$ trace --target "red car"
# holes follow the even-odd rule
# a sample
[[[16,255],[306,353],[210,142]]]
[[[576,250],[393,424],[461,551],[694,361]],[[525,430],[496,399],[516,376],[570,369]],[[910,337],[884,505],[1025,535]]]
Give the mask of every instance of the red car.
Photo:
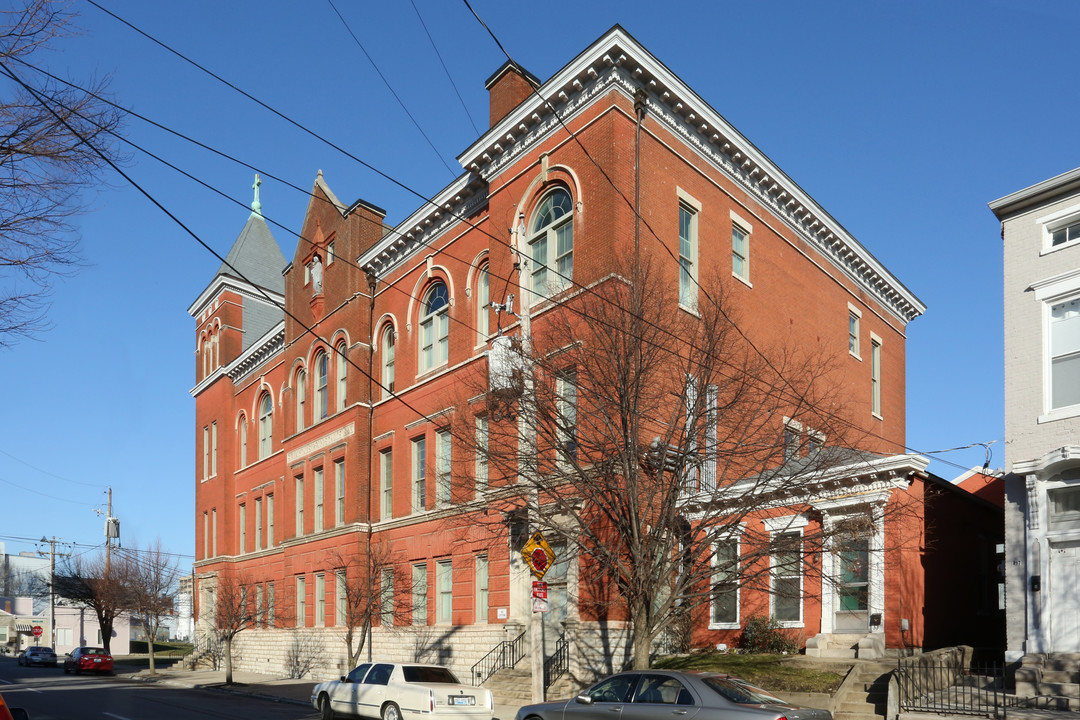
[[[112,656],[102,648],[96,647],[80,647],[65,656],[64,663],[64,673],[70,673],[73,669],[76,674],[87,671],[112,674],[114,668]]]

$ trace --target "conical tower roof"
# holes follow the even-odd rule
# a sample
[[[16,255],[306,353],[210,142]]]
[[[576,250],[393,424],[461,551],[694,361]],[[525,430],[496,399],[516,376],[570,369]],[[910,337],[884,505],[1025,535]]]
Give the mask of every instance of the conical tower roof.
[[[258,188],[262,181],[256,175],[255,188],[255,198],[252,204],[252,213],[214,277],[224,275],[247,281],[253,284],[284,295],[285,282],[282,272],[287,265],[287,261],[261,213],[261,204],[259,200]]]

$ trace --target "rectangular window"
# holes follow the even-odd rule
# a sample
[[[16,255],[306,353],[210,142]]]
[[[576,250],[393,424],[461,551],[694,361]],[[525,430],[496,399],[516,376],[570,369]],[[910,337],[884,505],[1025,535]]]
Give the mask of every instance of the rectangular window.
[[[849,309],[849,353],[856,358],[860,358],[860,316],[853,310]]]
[[[872,392],[871,401],[871,407],[873,415],[880,418],[882,414],[881,399],[881,341],[872,334],[871,337],[871,388]]]
[[[486,491],[488,486],[489,465],[488,454],[489,422],[487,416],[477,416],[476,421],[476,451],[475,472],[476,488],[478,492]]]
[[[345,464],[344,459],[339,459],[334,462],[335,481],[335,526],[340,526],[344,524],[345,520]]]
[[[302,576],[296,576],[296,627],[305,627],[306,619],[306,579]]]
[[[267,547],[269,548],[273,547],[275,542],[274,529],[274,494],[270,494],[266,496],[267,500],[266,518],[267,526]]]
[[[241,468],[246,467],[247,463],[247,426],[246,419],[242,417],[240,421],[240,425],[239,432],[240,440],[239,444],[240,448],[239,459],[239,464]]]
[[[797,458],[799,453],[800,437],[800,428],[790,421],[784,425],[783,436],[783,441],[784,445],[783,452],[785,462]]]
[[[64,647],[73,645],[72,634],[73,628],[67,627],[58,627],[56,630],[56,642],[59,647]],[[2,639],[6,641],[6,632],[7,628],[3,628],[4,636]]]
[[[275,583],[272,582],[267,583],[266,600],[266,614],[268,626],[273,627],[275,626]]]
[[[338,570],[335,574],[335,625],[342,628],[348,624],[347,597],[347,579],[345,570]]]
[[[436,496],[435,501],[437,506],[443,506],[451,502],[451,435],[449,430],[441,430],[436,432]]]
[[[412,566],[412,582],[413,610],[412,625],[427,625],[428,593],[428,583],[426,562]]]
[[[242,554],[246,552],[247,548],[247,525],[246,504],[239,504],[239,553]]]
[[[450,623],[452,618],[452,575],[452,560],[441,560],[436,563],[436,581],[437,605],[436,622],[443,624]]]
[[[710,626],[739,627],[739,590],[738,543],[734,541],[724,541],[716,545],[713,560],[713,571],[710,613]]]
[[[332,240],[327,246],[327,258],[326,265],[328,266],[334,262],[335,254],[335,244]]]
[[[304,533],[304,481],[302,476],[295,477],[295,536],[300,538]]]
[[[315,575],[315,627],[323,627],[325,624],[325,576],[322,572]]]
[[[488,620],[489,600],[488,591],[488,559],[486,555],[478,555],[475,561],[476,570],[477,604],[475,623],[486,623]]]
[[[733,275],[743,280],[749,280],[749,232],[736,224],[732,224],[732,271]]]
[[[1080,404],[1080,298],[1074,298],[1051,306],[1049,331],[1050,335],[1050,382],[1051,410]]]
[[[380,452],[381,501],[381,519],[386,520],[393,518],[393,458],[392,449],[389,448]]]
[[[1056,229],[1051,232],[1051,246],[1054,247],[1078,240],[1080,240],[1080,222],[1078,222]]]
[[[422,436],[412,441],[412,471],[413,475],[412,490],[412,511],[416,512],[424,510],[426,502],[426,440]]]
[[[383,627],[390,627],[394,625],[394,576],[392,568],[382,568],[380,575],[380,622]]]
[[[203,457],[202,477],[205,480],[209,478],[209,454],[210,450],[209,433],[209,426],[204,426],[202,435],[203,439],[202,445]]]
[[[255,499],[255,550],[258,551],[262,549],[263,539],[263,500],[261,497]]]
[[[1049,530],[1071,530],[1080,528],[1080,488],[1063,488],[1048,491]]]
[[[203,558],[205,559],[212,556],[210,555],[209,536],[209,513],[204,511],[203,514],[203,536],[202,541]]]
[[[679,301],[681,305],[691,308],[695,308],[697,299],[696,272],[697,240],[697,212],[686,204],[680,203],[679,208],[679,262],[680,266],[679,283]]]
[[[319,467],[314,470],[314,532],[322,532],[324,523],[324,477],[323,468]]]
[[[797,532],[791,533],[780,533],[773,536],[771,592],[772,590],[773,617],[782,622],[801,622],[802,597],[801,599],[802,585],[801,535]]]
[[[577,453],[577,397],[576,372],[567,372],[556,378],[556,411],[557,433],[558,443],[556,461],[558,467],[565,470],[571,468],[576,461]]]
[[[217,425],[216,421],[211,424],[211,475],[212,477],[217,475],[218,460],[218,438]]]
[[[256,617],[256,625],[260,627],[265,626],[265,607],[264,588],[262,584],[256,584],[256,605],[255,609]]]
[[[212,557],[218,557],[217,538],[217,513],[215,508],[211,513],[212,549]]]

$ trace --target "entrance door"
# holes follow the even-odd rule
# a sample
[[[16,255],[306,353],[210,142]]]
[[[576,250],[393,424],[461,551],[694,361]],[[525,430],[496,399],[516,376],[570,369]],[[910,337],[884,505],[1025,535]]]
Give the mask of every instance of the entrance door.
[[[857,537],[844,539],[840,544],[836,557],[839,569],[835,608],[834,631],[840,633],[865,633],[868,629],[869,553],[869,537]]]
[[[1050,651],[1059,652],[1080,653],[1080,595],[1077,590],[1080,586],[1080,543],[1073,542],[1066,544],[1052,546],[1050,569],[1051,575],[1050,589],[1051,599],[1048,611],[1051,625],[1052,639]]]
[[[564,622],[567,616],[567,571],[569,563],[565,546],[557,545],[552,548],[556,555],[556,559],[544,577],[548,587],[549,612],[542,613],[542,625],[544,652],[544,658],[550,657],[554,653],[557,642],[564,632]]]

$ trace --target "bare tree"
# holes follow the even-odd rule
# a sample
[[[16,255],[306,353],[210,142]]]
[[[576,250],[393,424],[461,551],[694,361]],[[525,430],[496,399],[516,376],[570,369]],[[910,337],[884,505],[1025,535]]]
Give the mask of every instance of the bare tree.
[[[224,647],[223,652],[225,664],[225,684],[233,684],[233,640],[243,631],[258,627],[277,627],[287,620],[282,599],[260,592],[258,585],[230,568],[217,573],[213,602],[213,625],[215,634]]]
[[[20,5],[0,12],[0,73],[5,88],[0,91],[0,265],[8,282],[0,298],[0,346],[11,344],[16,336],[29,337],[44,327],[47,296],[54,278],[74,270],[78,264],[77,243],[71,223],[74,217],[86,209],[83,192],[100,184],[107,165],[100,154],[116,160],[114,132],[120,127],[120,113],[100,99],[108,83],[94,80],[86,91],[49,78],[33,66],[36,56],[47,54],[57,41],[73,33],[72,14],[52,0],[26,0]]]
[[[601,281],[589,292],[555,306],[534,321],[532,338],[502,344],[512,350],[501,358],[493,350],[486,406],[462,400],[454,421],[455,443],[474,450],[487,461],[488,501],[562,546],[588,570],[579,589],[582,614],[596,618],[624,616],[633,622],[632,664],[639,669],[648,667],[651,644],[662,631],[686,622],[687,612],[711,600],[723,603],[727,588],[754,587],[774,594],[799,595],[801,586],[772,582],[777,564],[820,576],[819,552],[838,530],[821,522],[798,533],[763,532],[747,520],[762,515],[815,514],[808,500],[831,480],[831,471],[865,456],[856,449],[867,439],[843,416],[847,392],[823,351],[814,347],[751,345],[741,331],[720,285],[701,289],[695,313],[684,312],[672,283],[643,263]],[[475,385],[462,392],[473,398],[479,389]],[[486,416],[482,434],[475,417]]]
[[[142,551],[122,551],[130,564],[129,586],[131,609],[142,622],[147,634],[150,674],[156,673],[154,642],[163,617],[173,614],[179,571],[175,556],[164,551],[159,540]]]
[[[68,559],[57,569],[54,579],[54,591],[58,597],[91,608],[97,617],[105,650],[110,653],[115,620],[125,612],[132,608],[131,579],[135,568],[127,555],[117,553],[111,556],[103,550],[94,556],[76,555]]]

